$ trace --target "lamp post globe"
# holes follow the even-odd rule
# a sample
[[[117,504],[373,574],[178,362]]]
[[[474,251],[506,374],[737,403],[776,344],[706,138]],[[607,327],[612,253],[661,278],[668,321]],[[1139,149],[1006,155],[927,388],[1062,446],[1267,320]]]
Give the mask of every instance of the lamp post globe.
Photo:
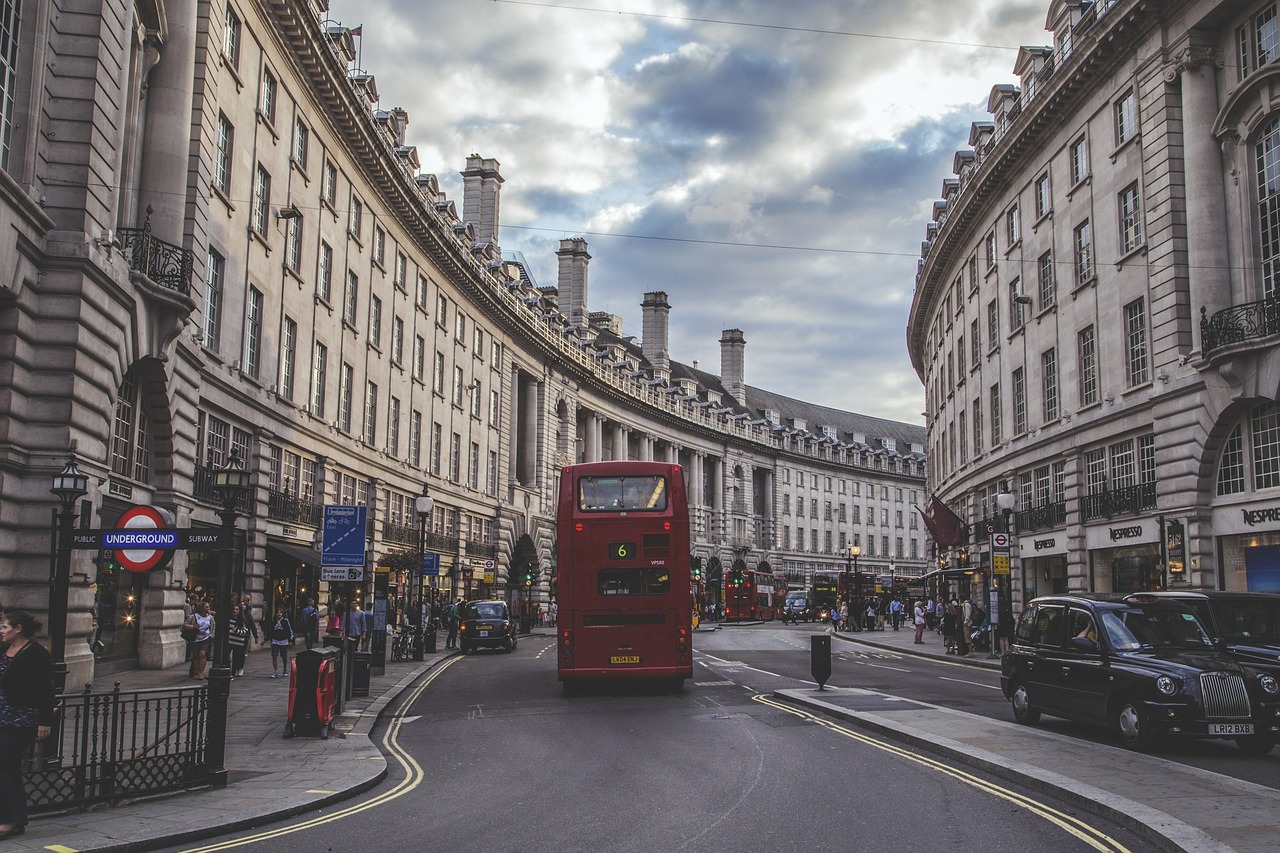
[[[434,501],[429,492],[429,485],[424,482],[423,491],[415,500],[415,508],[419,521],[419,550],[416,571],[410,573],[410,590],[414,595],[414,616],[412,621],[418,626],[414,635],[411,656],[414,661],[422,661],[424,657],[424,643],[426,631],[431,629],[428,616],[423,613],[423,592],[426,546],[426,528],[434,507]]]

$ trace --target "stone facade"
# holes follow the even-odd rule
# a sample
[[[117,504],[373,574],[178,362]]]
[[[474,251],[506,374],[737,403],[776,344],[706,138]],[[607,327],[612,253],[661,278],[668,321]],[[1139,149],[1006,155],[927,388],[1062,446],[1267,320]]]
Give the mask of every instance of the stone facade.
[[[1274,310],[1278,119],[1275,2],[1068,2],[1053,0],[1047,14],[1052,46],[1023,48],[1014,69],[1019,86],[994,86],[989,103],[993,121],[975,123],[968,148],[958,154],[926,233],[908,331],[911,359],[927,390],[929,484],[971,524],[970,538],[943,556],[953,565],[991,566],[989,531],[1003,524],[994,496],[1013,494],[1014,558],[1009,588],[1017,601],[1055,590],[1130,591],[1169,586],[1278,591],[1276,502],[1277,332]]]

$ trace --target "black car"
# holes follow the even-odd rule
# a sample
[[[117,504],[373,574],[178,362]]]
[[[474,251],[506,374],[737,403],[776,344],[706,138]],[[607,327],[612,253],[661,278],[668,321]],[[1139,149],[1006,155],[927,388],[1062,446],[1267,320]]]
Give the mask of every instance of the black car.
[[[1126,748],[1146,751],[1158,735],[1233,739],[1245,753],[1268,754],[1280,736],[1280,684],[1275,676],[1238,662],[1221,651],[1190,609],[1175,601],[1150,595],[1078,595],[1045,596],[1031,601],[1018,620],[1013,647],[1003,658],[1001,684],[1017,722],[1034,725],[1042,713],[1112,727]]]
[[[514,651],[517,645],[517,624],[511,616],[506,602],[498,600],[469,602],[465,607],[459,629],[459,648],[464,653],[477,648],[502,648],[509,652]]]
[[[1280,595],[1275,594],[1205,590],[1179,590],[1152,594],[1159,597],[1177,600],[1189,607],[1223,649],[1241,663],[1269,671],[1274,675],[1280,674]]]

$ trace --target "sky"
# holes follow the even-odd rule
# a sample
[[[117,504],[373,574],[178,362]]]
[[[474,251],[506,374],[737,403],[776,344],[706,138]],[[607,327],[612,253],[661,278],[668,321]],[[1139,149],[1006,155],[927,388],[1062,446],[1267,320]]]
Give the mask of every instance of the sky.
[[[924,391],[906,353],[906,327],[925,227],[957,149],[966,148],[971,122],[989,120],[985,102],[994,83],[1017,83],[1012,71],[1019,46],[1051,44],[1044,26],[1050,0],[686,0],[331,0],[330,20],[363,28],[359,65],[376,77],[383,110],[402,106],[409,114],[407,141],[450,198],[462,203],[461,170],[472,153],[501,162],[500,246],[522,253],[539,285],[554,285],[560,239],[585,236],[589,249],[588,307],[621,316],[624,334],[641,338],[641,300],[648,291],[665,290],[670,303],[669,352],[673,360],[719,374],[721,331],[743,330],[747,384],[817,404],[915,424],[923,424]]]

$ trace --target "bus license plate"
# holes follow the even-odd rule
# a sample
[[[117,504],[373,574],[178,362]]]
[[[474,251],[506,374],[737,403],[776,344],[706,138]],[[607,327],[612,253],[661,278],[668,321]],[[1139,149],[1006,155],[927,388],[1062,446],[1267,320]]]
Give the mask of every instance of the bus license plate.
[[[1238,723],[1234,724],[1209,724],[1209,735],[1223,735],[1227,736],[1248,735],[1254,734],[1254,725],[1251,723]]]
[[[621,656],[615,655],[610,658],[611,664],[639,664],[641,660],[639,656]]]

